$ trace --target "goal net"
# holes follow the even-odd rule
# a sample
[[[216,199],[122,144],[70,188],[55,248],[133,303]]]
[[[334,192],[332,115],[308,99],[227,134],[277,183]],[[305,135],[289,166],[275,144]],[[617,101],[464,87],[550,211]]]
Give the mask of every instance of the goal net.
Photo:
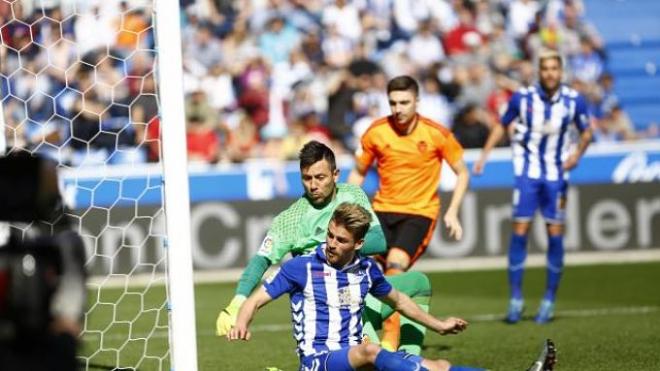
[[[79,361],[86,370],[102,366],[113,369],[169,370],[172,366],[170,359],[171,299],[169,299],[167,231],[161,137],[161,106],[159,100],[159,66],[156,37],[155,0],[114,1],[70,0],[0,0],[0,87],[2,100],[0,122],[4,127],[7,152],[27,151],[49,157],[58,163],[61,187],[74,229],[83,237],[87,254],[86,267],[89,274],[88,299],[80,341]],[[10,228],[28,236],[35,226],[14,224]],[[166,47],[180,47],[174,43]]]

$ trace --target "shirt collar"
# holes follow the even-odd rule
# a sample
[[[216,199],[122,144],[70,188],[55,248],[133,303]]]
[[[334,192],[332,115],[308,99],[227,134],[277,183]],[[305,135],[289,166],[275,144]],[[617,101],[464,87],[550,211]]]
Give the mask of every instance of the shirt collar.
[[[556,103],[560,100],[561,92],[563,85],[561,84],[555,93],[552,97],[548,97],[545,91],[540,84],[541,83],[536,83],[535,87],[537,92],[538,92],[539,97],[544,101],[548,101],[551,103]]]
[[[317,258],[327,265],[332,267],[332,268],[342,272],[349,270],[360,264],[361,260],[360,255],[356,253],[353,261],[347,264],[343,267],[338,269],[332,266],[328,263],[326,258],[325,251],[326,243],[322,243],[317,246],[316,252]]]

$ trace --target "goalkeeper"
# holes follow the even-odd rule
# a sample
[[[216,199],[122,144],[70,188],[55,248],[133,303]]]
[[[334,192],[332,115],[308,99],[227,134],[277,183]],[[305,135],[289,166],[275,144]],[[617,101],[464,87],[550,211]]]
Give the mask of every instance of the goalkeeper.
[[[261,282],[262,277],[270,265],[277,264],[290,252],[294,257],[314,250],[317,245],[325,241],[328,223],[336,206],[344,202],[356,203],[364,207],[372,213],[372,221],[361,250],[362,255],[372,255],[381,254],[386,251],[386,241],[377,217],[373,213],[368,197],[359,186],[338,183],[339,173],[332,150],[320,142],[310,141],[304,145],[299,154],[301,174],[305,194],[292,205],[275,217],[273,223],[255,256],[251,258],[238,283],[235,296],[227,307],[219,313],[216,323],[216,335],[224,337],[235,323],[238,310],[244,301]],[[409,296],[428,313],[431,292],[429,280],[424,274],[417,272],[408,272],[401,275],[387,278],[392,286]],[[363,317],[364,327],[363,331],[371,343],[379,343],[376,331],[380,329],[383,320],[393,312],[391,308],[368,296],[366,300],[366,309]],[[399,349],[419,356],[426,328],[415,323],[406,325],[401,328],[401,344]]]

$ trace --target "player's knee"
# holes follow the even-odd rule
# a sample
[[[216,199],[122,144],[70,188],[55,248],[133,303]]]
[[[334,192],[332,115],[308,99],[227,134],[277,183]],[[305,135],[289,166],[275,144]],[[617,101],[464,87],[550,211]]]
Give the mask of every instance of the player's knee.
[[[409,253],[404,249],[400,247],[391,247],[388,252],[387,257],[387,261],[388,265],[391,264],[395,264],[399,265],[404,268],[407,268],[409,264],[411,259]]]
[[[529,222],[514,222],[512,228],[514,233],[518,235],[527,235],[530,226]]]
[[[413,281],[416,292],[417,295],[421,295],[430,296],[431,292],[431,283],[427,275],[421,272],[413,271],[407,273],[410,277],[411,281]]]
[[[549,235],[554,237],[557,236],[562,236],[563,234],[563,229],[564,231],[563,225],[559,224],[547,224],[547,231]]]
[[[370,363],[374,363],[378,354],[382,349],[378,345],[371,343],[367,343],[369,344],[361,344],[359,348],[360,356],[361,357]]]

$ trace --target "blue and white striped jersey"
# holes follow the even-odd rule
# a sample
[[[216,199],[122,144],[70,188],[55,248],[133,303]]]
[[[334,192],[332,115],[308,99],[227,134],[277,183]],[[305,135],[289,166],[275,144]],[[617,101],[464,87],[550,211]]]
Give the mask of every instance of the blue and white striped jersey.
[[[356,256],[355,260],[342,269],[336,269],[326,263],[325,243],[319,245],[313,253],[291,259],[282,265],[279,270],[266,280],[264,287],[273,300],[285,293],[289,293],[291,307],[294,337],[297,341],[298,353],[303,357],[360,344],[362,339],[362,315],[365,297],[369,292],[376,297],[386,296],[393,288],[386,280],[375,262],[372,258]]]
[[[562,170],[562,163],[569,155],[569,125],[574,123],[579,133],[589,127],[589,114],[586,99],[575,90],[567,86],[562,85],[553,97],[548,97],[539,85],[520,89],[514,93],[509,102],[507,109],[500,120],[505,127],[514,122],[515,129],[512,141],[514,172],[516,176],[522,176],[534,179],[541,179],[551,181],[568,178],[568,174]]]

